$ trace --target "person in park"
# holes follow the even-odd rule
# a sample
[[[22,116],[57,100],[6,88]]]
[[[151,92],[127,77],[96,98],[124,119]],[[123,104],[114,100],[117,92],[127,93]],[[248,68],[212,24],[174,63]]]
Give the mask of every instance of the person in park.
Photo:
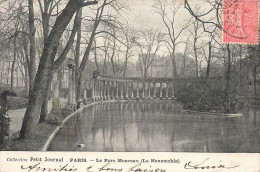
[[[2,150],[3,146],[5,146],[9,139],[9,134],[10,134],[9,130],[11,123],[11,119],[8,115],[9,103],[8,105],[7,97],[10,96],[16,96],[16,93],[12,91],[6,90],[4,90],[0,95],[0,147]]]

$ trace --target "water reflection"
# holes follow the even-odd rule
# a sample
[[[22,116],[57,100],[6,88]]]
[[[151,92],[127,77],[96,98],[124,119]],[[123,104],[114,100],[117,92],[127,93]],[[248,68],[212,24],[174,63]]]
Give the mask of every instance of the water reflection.
[[[258,150],[259,141],[259,137],[255,137],[256,127],[259,126],[259,111],[253,110],[246,112],[244,117],[236,118],[208,115],[182,114],[177,107],[170,103],[127,102],[124,103],[105,103],[96,105],[85,109],[80,113],[69,121],[61,130],[50,145],[49,150],[62,151],[153,151],[166,151],[199,152],[251,152]],[[84,149],[76,146],[80,144],[85,144]]]

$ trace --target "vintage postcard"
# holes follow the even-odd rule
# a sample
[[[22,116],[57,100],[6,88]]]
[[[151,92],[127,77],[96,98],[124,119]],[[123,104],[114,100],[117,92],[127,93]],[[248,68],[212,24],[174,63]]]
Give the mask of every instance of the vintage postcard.
[[[173,172],[196,171],[260,172],[260,59],[259,36],[259,0],[254,0],[0,0],[0,155],[0,172],[10,172],[17,171],[26,172],[67,171],[78,172]]]

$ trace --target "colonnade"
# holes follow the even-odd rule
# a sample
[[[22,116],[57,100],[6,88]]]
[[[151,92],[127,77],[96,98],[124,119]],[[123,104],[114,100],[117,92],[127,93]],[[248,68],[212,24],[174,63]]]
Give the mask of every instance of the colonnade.
[[[103,76],[102,77],[98,77],[92,81],[92,99],[95,101],[108,100],[112,100],[135,99],[147,99],[145,98],[152,99],[157,99],[155,98],[164,99],[173,99],[174,97],[174,85],[173,83],[168,81],[169,80],[163,80],[163,78],[156,80],[157,79],[144,80],[141,78],[129,79],[125,78],[123,79],[111,78],[107,78]]]

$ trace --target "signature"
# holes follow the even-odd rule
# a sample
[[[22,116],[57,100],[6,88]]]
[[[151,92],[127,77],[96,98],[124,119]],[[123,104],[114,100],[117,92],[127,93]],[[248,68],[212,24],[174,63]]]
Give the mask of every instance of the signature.
[[[165,172],[167,171],[159,168],[150,169],[152,168],[147,169],[149,168],[141,168],[141,163],[136,164],[135,166],[131,167],[127,170],[125,171],[130,172]],[[99,172],[103,171],[107,171],[120,172],[124,170],[125,169],[120,168],[116,168],[110,167],[110,163],[108,163],[103,166],[104,167],[99,168]]]
[[[239,167],[239,165],[231,166],[229,166],[229,167],[223,164],[215,165],[205,165],[206,161],[207,161],[210,159],[208,158],[206,159],[205,160],[198,164],[194,164],[194,163],[190,161],[191,162],[185,163],[185,164],[184,168],[187,169],[219,169],[219,171],[222,170],[226,169],[230,169]]]
[[[38,163],[34,165],[24,166],[22,164],[21,169],[23,170],[27,170],[29,172],[34,170],[37,171],[43,171],[50,172],[54,171],[63,172],[76,172],[77,170],[77,168],[73,167],[75,166],[71,167],[67,164],[63,166],[57,167],[59,168],[49,168],[43,167],[42,168],[41,163]]]

